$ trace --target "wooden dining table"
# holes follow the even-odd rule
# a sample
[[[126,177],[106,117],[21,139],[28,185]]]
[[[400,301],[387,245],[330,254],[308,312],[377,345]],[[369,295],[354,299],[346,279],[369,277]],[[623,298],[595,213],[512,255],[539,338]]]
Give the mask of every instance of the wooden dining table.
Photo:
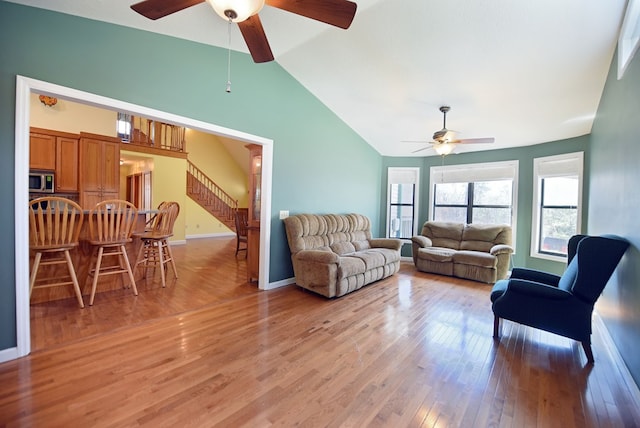
[[[70,252],[83,297],[91,294],[91,281],[87,279],[89,271],[93,265],[92,260],[93,246],[89,244],[89,210],[83,210],[84,218],[79,237],[79,246]],[[35,288],[32,293],[30,302],[34,304],[70,298],[76,299],[73,287],[63,287]],[[100,293],[122,289],[124,284],[128,283],[129,279],[119,275],[110,275],[99,279],[96,294]],[[40,266],[39,278],[57,278],[69,275],[65,265]],[[141,240],[132,235],[132,241],[125,246],[130,263],[133,268],[141,244]],[[148,220],[158,210],[139,210],[137,217],[134,233],[143,231]],[[30,255],[30,272],[33,265],[33,255]],[[134,271],[134,276],[138,278],[142,276]]]

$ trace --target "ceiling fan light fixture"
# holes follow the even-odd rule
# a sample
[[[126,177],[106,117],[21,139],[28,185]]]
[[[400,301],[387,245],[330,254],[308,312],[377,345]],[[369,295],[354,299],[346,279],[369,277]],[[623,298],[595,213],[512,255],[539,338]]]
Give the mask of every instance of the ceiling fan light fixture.
[[[265,0],[206,0],[209,4],[219,16],[228,21],[236,22],[241,22],[258,13],[264,7]]]
[[[444,156],[452,153],[454,148],[454,145],[447,142],[439,144],[435,145],[434,144],[434,149],[438,155]]]

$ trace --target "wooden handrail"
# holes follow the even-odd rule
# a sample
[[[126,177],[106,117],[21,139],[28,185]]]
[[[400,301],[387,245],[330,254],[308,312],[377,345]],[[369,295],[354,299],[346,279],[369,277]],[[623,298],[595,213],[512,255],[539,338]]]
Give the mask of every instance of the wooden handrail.
[[[129,144],[147,146],[173,151],[181,152],[185,152],[185,128],[180,126],[152,120],[135,116],[131,116],[131,133],[129,139]]]
[[[192,194],[197,194],[200,202],[215,211],[217,216],[222,216],[229,220],[233,220],[235,211],[238,209],[238,201],[229,195],[202,171],[189,161],[187,161],[188,166],[187,173],[187,191]]]

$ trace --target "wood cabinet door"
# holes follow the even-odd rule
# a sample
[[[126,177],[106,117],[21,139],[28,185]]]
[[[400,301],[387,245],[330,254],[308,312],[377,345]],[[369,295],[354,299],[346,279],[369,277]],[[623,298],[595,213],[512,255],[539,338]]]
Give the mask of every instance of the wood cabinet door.
[[[84,209],[90,209],[94,207],[97,203],[103,201],[102,192],[98,191],[82,191],[80,194],[80,203]]]
[[[56,152],[56,136],[36,133],[30,133],[30,144],[29,148],[30,154],[30,169],[55,170]]]
[[[78,192],[78,139],[61,137],[57,137],[56,140],[56,191],[59,192]]]
[[[102,183],[102,167],[103,161],[102,156],[103,150],[101,141],[93,139],[83,138],[80,143],[79,157],[80,165],[80,177],[82,193],[86,192],[101,191]]]
[[[119,194],[120,172],[120,166],[119,162],[120,158],[120,147],[118,143],[106,142],[102,142],[103,146],[102,166],[103,170],[102,190],[105,192]]]

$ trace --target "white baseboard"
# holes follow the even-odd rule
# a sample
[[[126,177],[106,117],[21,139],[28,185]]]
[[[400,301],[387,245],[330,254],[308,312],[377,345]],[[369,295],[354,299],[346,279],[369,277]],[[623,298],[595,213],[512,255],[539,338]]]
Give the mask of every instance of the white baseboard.
[[[292,278],[289,278],[274,282],[270,282],[264,289],[265,290],[270,290],[286,286],[295,283],[295,277],[290,277]]]
[[[636,406],[640,407],[640,390],[629,370],[611,336],[604,322],[595,309],[593,315],[593,320],[603,340],[605,347],[616,367],[620,369],[622,378],[623,378],[627,387],[632,394]]]
[[[232,232],[223,232],[221,233],[202,234],[192,235],[186,235],[186,240],[193,239],[214,238],[223,238],[236,237],[236,234]]]
[[[8,348],[0,351],[0,363],[3,363],[12,360],[17,359],[19,356],[18,352],[17,347],[12,347],[14,348]]]
[[[413,262],[413,257],[411,256],[407,257],[405,256],[401,256],[400,260],[403,262]]]

